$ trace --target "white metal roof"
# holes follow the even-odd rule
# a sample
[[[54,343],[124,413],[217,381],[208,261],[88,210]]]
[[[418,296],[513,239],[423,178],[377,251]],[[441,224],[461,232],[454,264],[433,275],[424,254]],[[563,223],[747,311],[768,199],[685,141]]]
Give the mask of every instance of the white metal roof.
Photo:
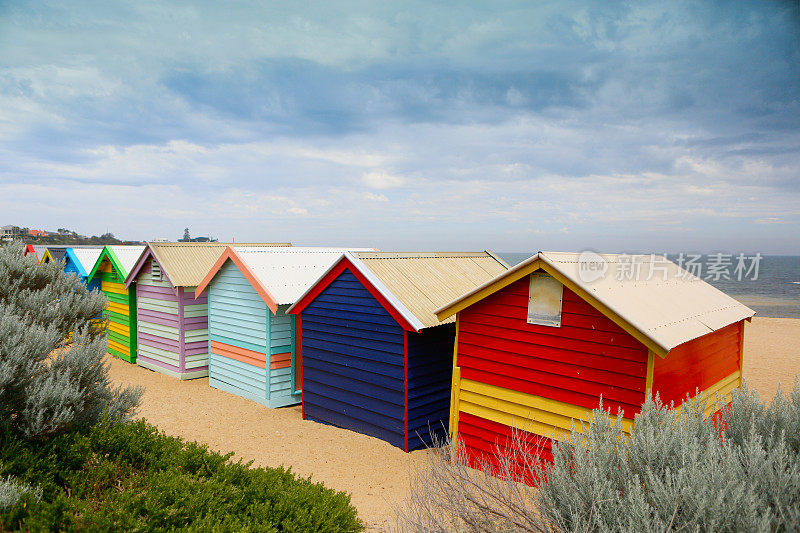
[[[291,247],[280,248],[268,247],[236,247],[232,247],[237,254],[247,265],[256,277],[274,298],[279,305],[294,303],[317,279],[347,251],[361,251],[374,250],[371,248]]]
[[[98,258],[103,250],[103,246],[97,247],[88,247],[84,248],[74,247],[69,247],[69,248],[79,263],[81,268],[84,270],[84,275],[88,275],[91,271]]]
[[[594,254],[589,255],[573,253],[540,252],[527,260],[438,310],[441,314],[457,312],[459,303],[510,276],[539,260],[554,270],[617,315],[666,352],[679,345],[726,326],[752,317],[755,312],[705,281],[691,274],[663,256],[654,255]],[[598,277],[586,269],[588,259],[608,266],[604,274]]]
[[[120,273],[123,278],[127,276],[130,271],[135,265],[138,259],[145,247],[144,245],[111,245],[106,247],[113,251],[124,271]]]
[[[33,245],[33,248],[35,252],[37,258],[40,262],[43,257],[44,253],[47,248],[47,245]]]

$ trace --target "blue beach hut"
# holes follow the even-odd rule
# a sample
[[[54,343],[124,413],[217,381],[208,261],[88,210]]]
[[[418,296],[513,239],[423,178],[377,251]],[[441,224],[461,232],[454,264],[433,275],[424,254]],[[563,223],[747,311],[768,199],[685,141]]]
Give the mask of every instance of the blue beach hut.
[[[431,444],[433,433],[441,432],[449,416],[453,350],[456,333],[454,319],[439,321],[433,313],[436,309],[507,270],[507,265],[491,253],[411,253],[347,252],[286,312],[296,316],[300,345],[297,358],[302,360],[301,388],[304,418],[337,426],[379,438],[408,451]]]
[[[99,278],[95,278],[87,284],[88,276],[103,250],[103,246],[85,246],[81,247],[71,247],[65,248],[61,259],[64,263],[64,270],[68,273],[74,273],[79,277],[80,281],[87,285],[88,290],[101,290],[101,282]]]
[[[346,248],[298,247],[275,248],[230,246],[222,255],[195,290],[195,298],[207,291],[209,346],[208,376],[210,386],[247,398],[272,408],[297,404],[301,401],[295,346],[295,318],[286,314],[286,309],[333,263],[348,249]]]

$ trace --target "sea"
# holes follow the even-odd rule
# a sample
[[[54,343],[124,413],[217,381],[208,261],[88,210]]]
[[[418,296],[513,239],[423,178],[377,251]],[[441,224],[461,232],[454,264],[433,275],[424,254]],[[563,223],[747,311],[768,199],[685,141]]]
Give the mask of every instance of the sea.
[[[750,272],[736,272],[737,256],[718,257],[715,253],[694,258],[695,262],[705,267],[700,276],[714,286],[756,311],[756,316],[782,318],[800,318],[800,256],[762,256],[758,259],[750,255],[746,256],[744,265]],[[497,254],[511,266],[531,257],[532,253],[509,252]],[[667,254],[668,259],[678,263],[680,259],[677,254]],[[717,268],[709,267],[716,262]],[[755,261],[757,268],[752,268]]]

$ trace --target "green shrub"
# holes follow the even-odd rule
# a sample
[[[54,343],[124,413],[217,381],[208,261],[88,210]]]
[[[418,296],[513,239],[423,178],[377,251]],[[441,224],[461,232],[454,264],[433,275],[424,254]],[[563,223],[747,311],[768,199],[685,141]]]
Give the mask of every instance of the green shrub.
[[[488,459],[477,471],[465,466],[463,454],[453,456],[449,444],[430,454],[430,460],[413,477],[410,503],[397,515],[399,531],[728,531],[792,531],[800,529],[800,384],[796,383],[788,398],[779,393],[768,406],[763,404],[756,393],[746,388],[734,391],[732,402],[711,420],[703,417],[702,400],[685,403],[680,412],[663,407],[657,400],[645,403],[629,436],[602,410],[595,411],[591,422],[554,448],[554,462],[542,468],[523,437],[499,444],[494,461]],[[526,465],[525,479],[539,479],[537,487],[518,483],[520,462]]]
[[[282,468],[251,468],[251,463],[232,462],[230,456],[209,451],[207,447],[165,435],[143,421],[121,424],[106,421],[84,431],[68,433],[48,440],[44,445],[19,438],[8,431],[0,439],[0,477],[14,476],[21,482],[41,487],[41,502],[29,497],[0,513],[0,529],[96,531],[127,530],[165,530],[178,529],[228,531],[358,531],[363,529],[347,494],[331,490]]]

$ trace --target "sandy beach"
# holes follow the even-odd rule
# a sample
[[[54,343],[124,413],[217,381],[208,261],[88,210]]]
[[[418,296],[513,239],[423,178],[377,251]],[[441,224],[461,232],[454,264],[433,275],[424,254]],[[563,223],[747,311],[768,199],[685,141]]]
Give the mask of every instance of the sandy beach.
[[[253,461],[258,466],[285,466],[302,476],[323,482],[329,487],[350,492],[361,517],[370,528],[381,529],[390,517],[394,507],[406,497],[410,462],[420,460],[426,452],[420,451],[407,454],[383,441],[346,430],[302,420],[300,407],[269,409],[253,402],[209,387],[207,379],[180,381],[110,357],[112,379],[119,384],[139,384],[146,388],[139,414],[169,434],[208,444],[213,449],[226,452],[232,451],[240,458]],[[750,386],[758,390],[763,400],[772,398],[780,382],[785,390],[792,388],[795,375],[800,374],[800,319],[756,318],[746,326],[744,375]]]

